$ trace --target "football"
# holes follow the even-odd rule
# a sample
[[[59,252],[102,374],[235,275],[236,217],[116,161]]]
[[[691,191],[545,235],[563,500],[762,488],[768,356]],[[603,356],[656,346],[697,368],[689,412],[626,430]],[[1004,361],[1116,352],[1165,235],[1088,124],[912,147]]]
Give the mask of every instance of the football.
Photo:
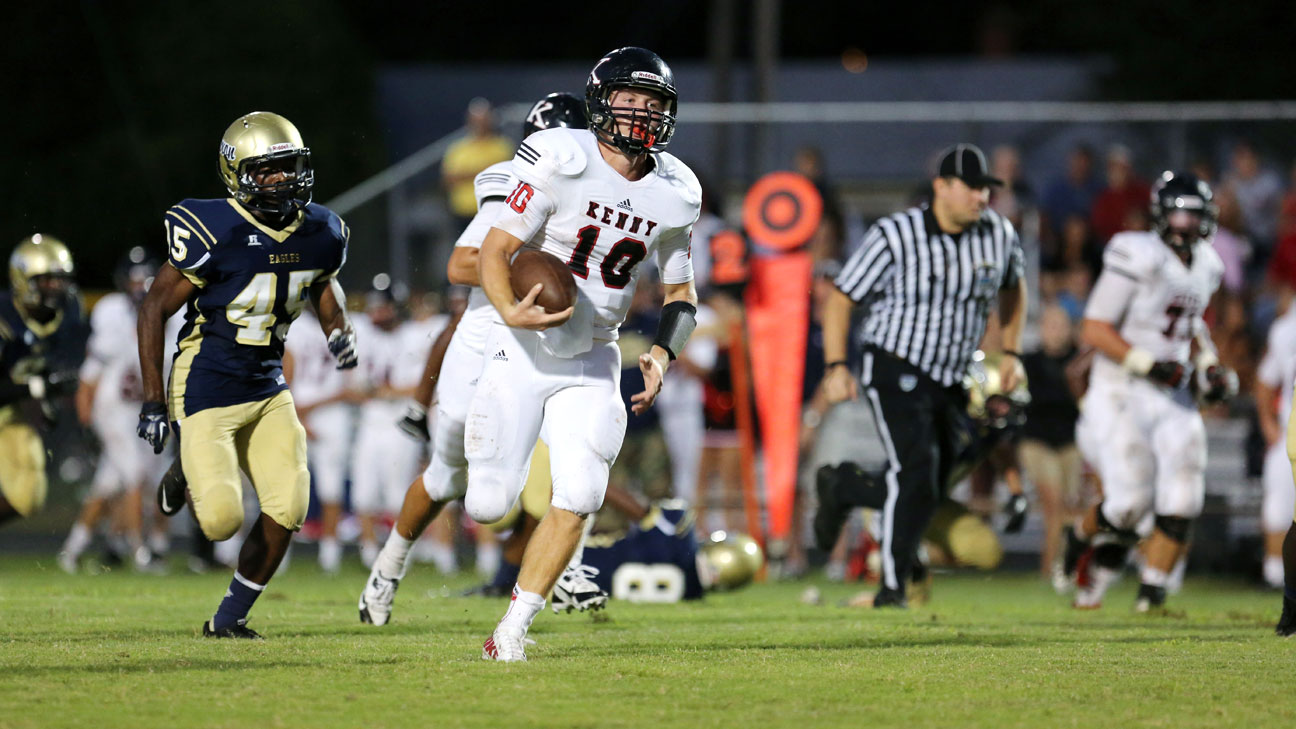
[[[575,304],[577,293],[577,287],[572,273],[567,264],[554,255],[535,249],[524,249],[519,252],[511,263],[510,272],[511,287],[516,298],[521,301],[536,283],[543,284],[543,288],[537,298],[537,303],[550,313],[557,313]]]

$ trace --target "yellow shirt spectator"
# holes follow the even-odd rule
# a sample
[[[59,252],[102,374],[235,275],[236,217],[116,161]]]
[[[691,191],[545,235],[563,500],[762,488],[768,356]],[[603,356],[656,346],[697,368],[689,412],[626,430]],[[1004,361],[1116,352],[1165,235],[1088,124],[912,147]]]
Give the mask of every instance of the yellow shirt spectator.
[[[473,184],[474,177],[488,166],[511,158],[516,144],[504,136],[491,133],[485,136],[469,136],[452,144],[447,151],[442,163],[442,175],[448,193],[449,205],[452,214],[459,217],[471,218],[476,212],[476,203]]]

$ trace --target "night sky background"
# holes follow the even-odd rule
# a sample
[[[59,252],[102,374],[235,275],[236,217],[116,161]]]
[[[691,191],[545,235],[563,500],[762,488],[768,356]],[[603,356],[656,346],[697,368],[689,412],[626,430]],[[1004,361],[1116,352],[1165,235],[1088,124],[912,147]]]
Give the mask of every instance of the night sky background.
[[[648,46],[671,62],[706,59],[710,2],[667,0],[645,3],[406,3],[377,0],[234,0],[195,8],[189,3],[150,1],[55,1],[12,5],[6,11],[0,133],[8,145],[0,199],[0,248],[42,229],[60,236],[75,250],[84,287],[110,287],[113,263],[133,244],[161,244],[161,211],[180,198],[222,196],[213,163],[219,136],[230,121],[253,108],[274,108],[307,130],[320,178],[315,199],[326,200],[389,164],[374,114],[374,73],[382,66],[428,62],[493,63],[595,60],[608,49],[625,45]],[[1102,85],[1102,99],[1175,100],[1296,98],[1296,3],[1266,0],[1240,3],[1109,2],[888,3],[801,0],[783,4],[781,59],[835,59],[848,49],[859,49],[871,58],[1080,56],[1104,58],[1111,70]],[[737,63],[750,60],[748,3],[738,0]]]

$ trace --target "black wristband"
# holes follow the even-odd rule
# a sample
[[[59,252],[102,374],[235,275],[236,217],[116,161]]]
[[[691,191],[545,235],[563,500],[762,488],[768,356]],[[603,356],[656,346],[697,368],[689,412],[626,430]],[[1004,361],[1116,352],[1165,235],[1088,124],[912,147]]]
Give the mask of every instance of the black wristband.
[[[838,366],[848,366],[849,364],[847,360],[836,360],[838,361],[827,362],[824,367],[825,371],[830,370]]]
[[[658,330],[652,343],[665,349],[671,362],[676,359],[696,326],[696,306],[686,301],[673,301],[666,304],[663,308]]]

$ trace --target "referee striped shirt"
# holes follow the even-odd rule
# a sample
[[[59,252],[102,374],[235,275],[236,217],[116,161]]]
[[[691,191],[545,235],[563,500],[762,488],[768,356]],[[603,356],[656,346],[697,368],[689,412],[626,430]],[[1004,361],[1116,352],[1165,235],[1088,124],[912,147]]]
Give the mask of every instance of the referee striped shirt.
[[[948,386],[960,381],[984,333],[988,312],[1001,288],[1016,287],[1025,270],[1019,236],[1009,221],[987,208],[980,220],[957,236],[941,232],[928,206],[923,205],[884,217],[869,228],[859,249],[849,258],[834,284],[867,312],[860,335],[864,344],[884,351],[909,362],[941,385]]]

